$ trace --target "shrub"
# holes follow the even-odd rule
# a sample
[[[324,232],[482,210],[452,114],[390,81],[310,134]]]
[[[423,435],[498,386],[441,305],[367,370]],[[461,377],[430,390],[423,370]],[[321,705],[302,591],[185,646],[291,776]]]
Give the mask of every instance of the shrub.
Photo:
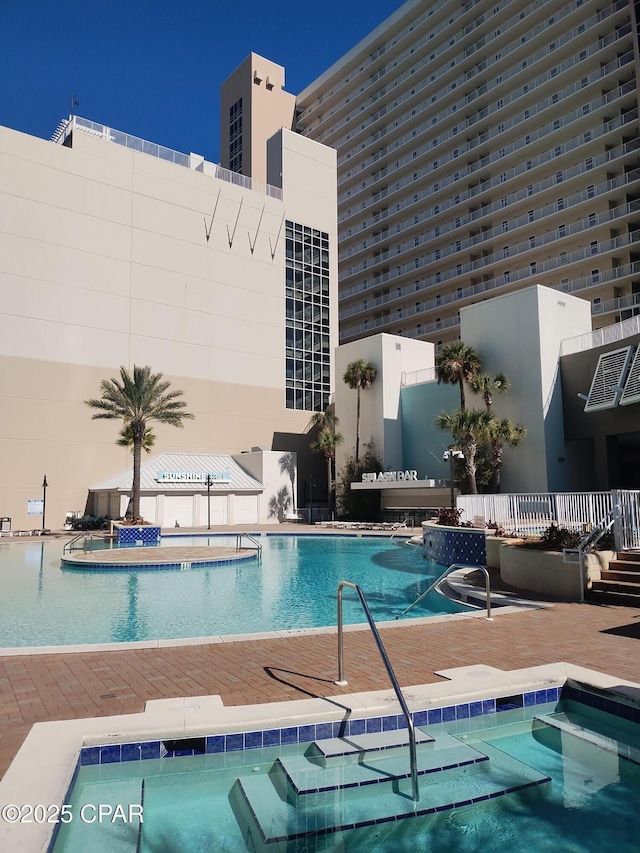
[[[437,525],[450,526],[456,527],[462,526],[460,520],[464,510],[451,507],[439,507],[437,513]]]

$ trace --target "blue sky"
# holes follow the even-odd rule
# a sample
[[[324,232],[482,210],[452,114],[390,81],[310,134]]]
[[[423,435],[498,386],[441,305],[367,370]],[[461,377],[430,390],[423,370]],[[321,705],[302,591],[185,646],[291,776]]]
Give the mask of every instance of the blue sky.
[[[271,0],[170,2],[166,0],[0,0],[0,124],[47,139],[70,110],[71,92],[80,101],[76,114],[183,152],[196,152],[215,162],[219,161],[219,85],[252,50],[286,67],[286,91],[298,93],[401,5],[399,0],[324,0],[320,3]]]

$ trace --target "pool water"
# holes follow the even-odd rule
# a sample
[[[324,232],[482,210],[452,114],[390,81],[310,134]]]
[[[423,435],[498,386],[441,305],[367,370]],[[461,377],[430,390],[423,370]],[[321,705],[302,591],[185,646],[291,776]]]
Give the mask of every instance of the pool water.
[[[265,846],[239,812],[235,791],[238,777],[248,785],[270,784],[275,759],[287,761],[308,751],[309,744],[263,748],[223,754],[160,759],[80,768],[70,801],[75,815],[85,803],[144,803],[143,825],[88,825],[75,821],[61,828],[53,853],[79,853],[90,849],[94,853],[151,853],[155,851],[237,851],[271,849],[289,853],[332,851],[374,851],[378,853],[414,853],[418,850],[469,853],[515,850],[557,853],[638,852],[640,835],[640,767],[637,761],[640,733],[638,726],[570,700],[538,705],[533,712],[522,709],[423,727],[431,736],[454,739],[457,749],[465,745],[490,755],[490,762],[513,763],[523,773],[544,778],[544,783],[477,803],[444,809],[438,813]],[[342,791],[339,797],[350,798],[354,815],[366,798],[374,818],[380,785],[370,785],[365,788]],[[628,760],[588,739],[593,734],[629,746],[636,759]],[[447,785],[435,773],[420,776],[421,804],[428,800],[432,786]],[[461,766],[454,770],[460,796],[477,795],[475,784],[465,786],[465,774],[473,769]],[[539,719],[559,720],[575,732],[559,731]],[[325,808],[336,808],[337,794],[331,794]],[[323,816],[316,810],[310,821],[323,821]],[[283,831],[292,832],[292,820]]]
[[[37,646],[142,641],[312,628],[336,624],[336,593],[339,582],[346,579],[361,586],[376,621],[390,620],[415,600],[442,571],[441,566],[423,561],[421,549],[377,537],[261,536],[263,558],[185,570],[96,571],[59,568],[63,542],[0,544],[0,647]],[[410,613],[411,617],[460,612],[468,609],[433,592]],[[166,537],[162,545],[235,545],[235,537]],[[344,591],[344,620],[347,625],[366,621],[354,594]]]

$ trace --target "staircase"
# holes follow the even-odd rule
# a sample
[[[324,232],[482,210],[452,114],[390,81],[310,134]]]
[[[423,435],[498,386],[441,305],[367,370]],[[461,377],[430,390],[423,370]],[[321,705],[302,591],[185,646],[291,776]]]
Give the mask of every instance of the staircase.
[[[590,589],[587,594],[587,599],[594,603],[613,604],[640,607],[640,551],[625,551],[618,553],[617,558],[610,562],[608,569],[602,571],[600,580],[593,581]]]
[[[406,747],[408,739],[406,730],[317,741],[311,744],[303,756],[277,758],[267,774],[246,774],[237,778],[229,794],[229,799],[244,839],[251,839],[250,849],[260,852],[317,849],[317,842],[338,832],[402,821],[537,787],[550,781],[549,777],[481,741],[472,746],[446,733],[433,738],[423,732],[417,732],[417,754],[420,795],[419,803],[412,800],[410,772]]]

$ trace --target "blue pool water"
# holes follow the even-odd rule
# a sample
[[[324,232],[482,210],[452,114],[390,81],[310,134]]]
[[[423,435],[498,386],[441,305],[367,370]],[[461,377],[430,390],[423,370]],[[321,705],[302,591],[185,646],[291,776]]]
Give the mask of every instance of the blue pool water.
[[[462,853],[524,851],[535,853],[637,853],[640,834],[640,813],[635,806],[640,795],[640,726],[567,699],[500,712],[499,708],[483,716],[421,726],[436,741],[423,749],[428,754],[467,751],[483,757],[474,764],[441,764],[446,770],[420,775],[420,809],[427,809],[430,802],[445,803],[436,813],[390,821],[379,818],[389,798],[403,807],[403,783],[373,784],[322,793],[311,791],[297,799],[286,795],[277,766],[291,772],[311,750],[307,742],[205,755],[130,761],[81,767],[68,803],[77,814],[85,803],[144,804],[144,824],[97,827],[76,821],[61,828],[53,853],[77,853],[90,849],[94,853],[151,853],[158,850],[205,851],[285,850],[289,853],[316,853],[332,851],[392,853],[422,850]],[[314,835],[317,824],[328,824],[341,814],[348,821],[367,823],[364,816],[378,817],[378,824]],[[369,752],[357,772],[390,770],[385,758]],[[262,831],[292,838],[264,847],[258,835]],[[251,813],[243,810],[239,785],[253,797]],[[338,759],[344,777],[353,772],[353,763]],[[328,780],[308,763],[309,780]],[[488,781],[499,793],[493,797],[482,791]],[[301,822],[293,813],[310,809]],[[306,795],[311,805],[300,805]],[[293,837],[308,831],[308,838]],[[631,752],[632,761],[621,755]],[[264,806],[271,797],[271,809]]]
[[[96,571],[60,568],[62,542],[49,542],[0,544],[0,647],[9,647],[140,641],[310,628],[336,624],[336,588],[342,579],[361,585],[376,621],[390,620],[418,597],[440,573],[443,567],[423,561],[421,549],[374,537],[262,536],[263,559],[186,570]],[[465,611],[462,607],[433,592],[410,613],[412,617]],[[235,545],[235,537],[200,537],[166,537],[163,545]],[[344,591],[344,623],[363,623],[365,619],[354,594]]]

